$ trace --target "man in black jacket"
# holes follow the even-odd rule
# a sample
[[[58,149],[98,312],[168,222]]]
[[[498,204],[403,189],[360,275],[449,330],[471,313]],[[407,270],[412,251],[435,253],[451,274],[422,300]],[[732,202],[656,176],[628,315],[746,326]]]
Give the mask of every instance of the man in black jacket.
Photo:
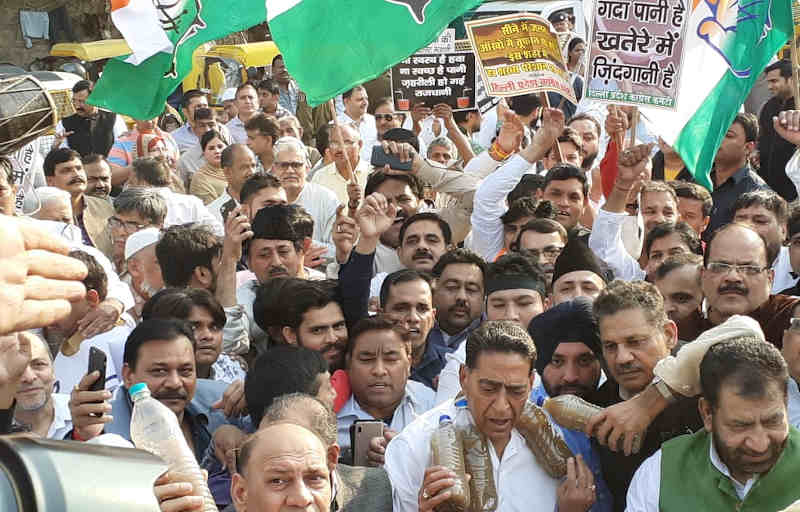
[[[763,107],[759,119],[759,131],[760,135],[757,146],[760,163],[759,173],[771,188],[785,199],[791,201],[797,198],[797,190],[785,173],[785,167],[795,150],[795,146],[778,135],[773,126],[773,117],[777,116],[781,111],[795,109],[793,94],[794,84],[792,77],[791,64],[789,60],[783,59],[765,68],[765,77],[772,96]]]
[[[87,80],[81,80],[74,85],[72,91],[72,102],[76,113],[61,120],[57,129],[57,133],[62,134],[57,140],[62,140],[66,138],[67,146],[76,151],[83,157],[92,154],[98,154],[107,157],[116,137],[120,135],[126,131],[125,123],[115,113],[101,109],[87,103],[87,99],[92,92],[93,84]]]

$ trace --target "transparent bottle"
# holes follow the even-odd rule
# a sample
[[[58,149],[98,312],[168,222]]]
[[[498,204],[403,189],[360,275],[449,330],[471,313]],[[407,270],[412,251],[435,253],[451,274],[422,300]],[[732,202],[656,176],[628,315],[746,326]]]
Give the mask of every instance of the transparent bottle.
[[[602,411],[603,409],[586,401],[575,395],[568,394],[546,399],[543,405],[543,407],[560,426],[573,430],[584,431],[589,420],[596,414]]]
[[[186,481],[193,483],[193,495],[204,497],[203,512],[219,512],[193,453],[186,442],[184,435],[173,411],[152,397],[146,383],[138,383],[130,387],[129,392],[134,404],[130,429],[131,438],[135,446],[161,457],[169,466],[170,472],[184,476]]]
[[[456,474],[455,483],[449,490],[451,494],[450,499],[436,507],[437,512],[463,512],[467,510],[470,504],[469,486],[467,485],[465,465],[461,436],[449,416],[443,414],[439,420],[439,424],[431,439],[432,456],[434,465],[444,466]]]

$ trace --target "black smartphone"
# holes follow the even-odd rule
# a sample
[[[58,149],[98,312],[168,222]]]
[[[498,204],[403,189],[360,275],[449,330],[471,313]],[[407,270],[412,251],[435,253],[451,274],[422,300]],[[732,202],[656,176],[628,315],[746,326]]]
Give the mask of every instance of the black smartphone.
[[[408,171],[412,169],[413,159],[405,162],[400,161],[399,157],[395,155],[386,153],[381,145],[377,145],[373,147],[371,159],[371,165],[377,168],[382,168],[387,164],[391,169],[398,170]]]
[[[90,386],[89,391],[102,391],[105,387],[107,356],[105,352],[95,347],[90,347],[89,356],[89,361],[87,373],[91,373],[95,371],[98,371],[100,375],[98,379]]]

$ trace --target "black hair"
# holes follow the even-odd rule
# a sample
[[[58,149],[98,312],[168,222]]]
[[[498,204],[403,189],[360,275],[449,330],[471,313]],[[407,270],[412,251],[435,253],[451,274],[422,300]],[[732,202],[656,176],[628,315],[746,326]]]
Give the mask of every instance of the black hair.
[[[466,342],[466,366],[471,369],[476,369],[479,355],[484,352],[494,352],[514,354],[518,354],[530,362],[530,371],[533,372],[535,362],[537,357],[536,348],[533,341],[528,333],[518,322],[502,320],[496,321],[486,321],[468,335]]]
[[[789,208],[786,200],[772,190],[753,190],[738,196],[732,207],[733,217],[739,210],[755,206],[760,206],[772,213],[776,218],[778,225],[785,225],[789,216]]]
[[[162,275],[165,285],[172,287],[187,287],[196,267],[205,267],[210,270],[213,268],[213,261],[220,253],[222,249],[222,241],[205,226],[197,224],[187,224],[185,225],[174,225],[164,230],[161,238],[156,246],[156,255],[162,271]]]
[[[759,134],[759,126],[757,117],[753,114],[744,112],[742,113],[738,113],[732,123],[737,123],[743,128],[745,135],[745,142],[753,142],[757,141]]]
[[[240,198],[241,204],[246,203],[248,199],[259,191],[265,188],[281,188],[280,181],[273,175],[262,172],[257,172],[249,177],[242,186],[240,193]]]
[[[317,395],[320,387],[319,376],[329,370],[327,362],[320,352],[302,347],[290,345],[278,345],[257,357],[246,376],[244,390],[249,413],[254,427],[257,428],[266,410],[277,397],[292,393],[305,393],[312,396]]]
[[[252,240],[258,239],[277,240],[286,240],[292,242],[296,251],[302,251],[306,238],[312,238],[314,222],[313,218],[301,206],[294,204],[267,206],[258,211],[252,221],[251,228],[253,232]]]
[[[357,340],[360,336],[367,332],[376,331],[391,331],[395,332],[400,340],[404,342],[405,347],[409,356],[411,355],[411,349],[410,342],[406,342],[406,338],[402,330],[398,327],[396,323],[381,314],[374,316],[368,316],[359,320],[349,332],[348,342],[346,349],[346,356],[351,356]]]
[[[659,239],[664,238],[672,234],[678,234],[691,253],[699,255],[703,255],[702,243],[697,233],[685,222],[680,221],[675,223],[669,222],[658,223],[647,233],[644,244],[644,254],[649,257],[651,248],[654,242]]]
[[[676,197],[680,198],[696,200],[702,202],[702,214],[704,218],[710,217],[713,207],[713,199],[708,190],[698,184],[680,181],[668,182],[668,184],[674,189]]]
[[[585,172],[581,169],[571,164],[565,163],[561,163],[552,167],[546,174],[544,187],[545,191],[552,181],[564,181],[572,179],[578,180],[582,185],[584,199],[588,196],[589,188],[589,184]]]
[[[182,107],[187,109],[192,99],[199,97],[203,97],[207,98],[207,94],[199,89],[193,89],[188,91],[184,92],[182,100]]]
[[[88,80],[80,80],[74,84],[72,88],[72,93],[75,94],[84,91],[88,91],[91,93],[93,89],[93,83]]]
[[[432,294],[433,286],[433,282],[432,278],[429,274],[412,269],[403,269],[393,272],[386,276],[382,283],[379,295],[379,299],[381,308],[386,307],[387,302],[392,287],[398,284],[417,281],[424,281],[429,285]]]
[[[195,109],[194,120],[197,121],[202,120],[215,119],[215,113],[213,109],[204,107]]]
[[[265,90],[274,95],[280,93],[280,88],[277,81],[271,78],[267,78],[260,81],[257,86],[257,91]]]
[[[401,181],[409,186],[415,197],[419,200],[424,197],[424,188],[422,182],[414,175],[408,173],[402,174],[388,174],[381,170],[377,170],[372,173],[368,177],[364,195],[365,197],[375,192],[377,188],[385,182],[391,180]]]
[[[81,161],[81,154],[74,150],[69,148],[56,148],[49,152],[44,159],[43,168],[45,176],[52,177],[55,175],[55,168],[57,164],[68,162],[74,159]]]
[[[135,176],[140,180],[152,187],[165,187],[169,186],[171,182],[170,177],[170,171],[166,163],[161,159],[150,157],[141,157],[135,159],[132,163],[132,169]]]
[[[790,60],[786,59],[781,59],[767,66],[764,70],[764,74],[766,75],[771,72],[776,70],[780,71],[780,76],[783,78],[788,79],[792,77],[792,66]]]
[[[246,131],[257,131],[262,135],[271,137],[274,144],[281,136],[280,127],[277,121],[273,117],[263,113],[257,113],[246,122],[244,127]]]
[[[446,246],[450,245],[452,241],[452,232],[449,224],[436,213],[432,212],[420,212],[409,217],[404,221],[400,229],[399,238],[402,246],[403,239],[408,227],[417,222],[424,221],[429,221],[436,222],[439,226]]]
[[[95,257],[88,253],[80,250],[71,250],[68,255],[73,258],[78,260],[86,265],[88,272],[82,282],[87,291],[94,290],[97,292],[100,301],[105,300],[108,290],[108,278],[103,268],[98,262]]]
[[[211,292],[205,289],[191,288],[166,288],[158,292],[143,305],[141,317],[144,321],[153,318],[174,318],[187,321],[194,307],[204,308],[211,316],[215,326],[221,329],[226,325],[226,315],[223,307]]]
[[[186,322],[172,318],[152,318],[154,319],[144,320],[130,333],[125,343],[124,350],[123,361],[131,370],[135,371],[141,349],[143,345],[150,341],[159,340],[172,341],[182,336],[187,338],[190,342],[194,351],[196,342],[192,330]]]
[[[515,113],[520,116],[524,117],[529,115],[542,105],[541,101],[537,93],[530,93],[517,96],[515,96],[508,98],[509,107]]]
[[[383,140],[392,141],[399,143],[409,143],[418,154],[420,150],[419,138],[412,131],[402,128],[393,128],[386,131],[383,136]]]
[[[212,129],[201,135],[200,142],[201,148],[204,152],[209,143],[215,138],[221,140],[226,146],[228,145],[223,136],[216,129]]]
[[[338,302],[336,291],[336,281],[314,281],[291,277],[281,277],[267,280],[256,288],[256,295],[253,305],[253,315],[257,324],[266,332],[269,327],[288,327],[297,330],[302,322],[304,314],[309,310],[322,308],[333,302]]]
[[[349,99],[352,95],[354,91],[358,90],[362,90],[366,95],[366,89],[361,85],[356,85],[356,86],[342,93],[342,97],[344,101],[344,99]]]
[[[522,175],[520,180],[511,192],[507,193],[506,200],[507,204],[511,205],[517,200],[524,197],[533,197],[536,192],[540,190],[543,190],[545,181],[544,176],[537,174],[527,173]]]
[[[474,265],[478,267],[485,282],[485,279],[488,266],[485,260],[476,253],[470,250],[461,248],[455,248],[443,254],[431,270],[431,274],[437,278],[441,277],[446,267],[452,264],[463,264]]]
[[[745,399],[756,400],[768,396],[770,383],[775,384],[782,394],[782,399],[786,401],[788,373],[787,366],[779,350],[769,343],[754,336],[741,336],[736,338],[723,341],[710,347],[700,363],[700,381],[703,398],[708,401],[712,409],[716,410],[720,404],[720,395],[723,384],[733,385],[735,394]]]

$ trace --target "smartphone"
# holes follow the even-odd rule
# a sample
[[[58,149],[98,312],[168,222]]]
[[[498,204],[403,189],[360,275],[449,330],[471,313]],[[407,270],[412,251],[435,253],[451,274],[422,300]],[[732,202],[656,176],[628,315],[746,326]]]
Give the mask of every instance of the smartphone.
[[[388,154],[385,152],[382,146],[377,145],[373,147],[371,159],[371,165],[377,168],[383,168],[386,164],[392,169],[397,170],[410,171],[414,160],[410,160],[406,162],[402,162],[396,155]]]
[[[350,429],[351,445],[353,456],[353,466],[368,466],[368,455],[370,441],[375,437],[382,437],[385,425],[382,421],[374,420],[357,420],[351,425]]]
[[[105,389],[106,371],[106,366],[107,356],[105,352],[95,347],[90,347],[87,374],[97,371],[99,372],[99,378],[90,386],[89,391],[100,391]],[[99,417],[103,414],[95,413],[90,413],[90,416],[95,417]],[[97,403],[102,403],[102,401],[98,401]]]

